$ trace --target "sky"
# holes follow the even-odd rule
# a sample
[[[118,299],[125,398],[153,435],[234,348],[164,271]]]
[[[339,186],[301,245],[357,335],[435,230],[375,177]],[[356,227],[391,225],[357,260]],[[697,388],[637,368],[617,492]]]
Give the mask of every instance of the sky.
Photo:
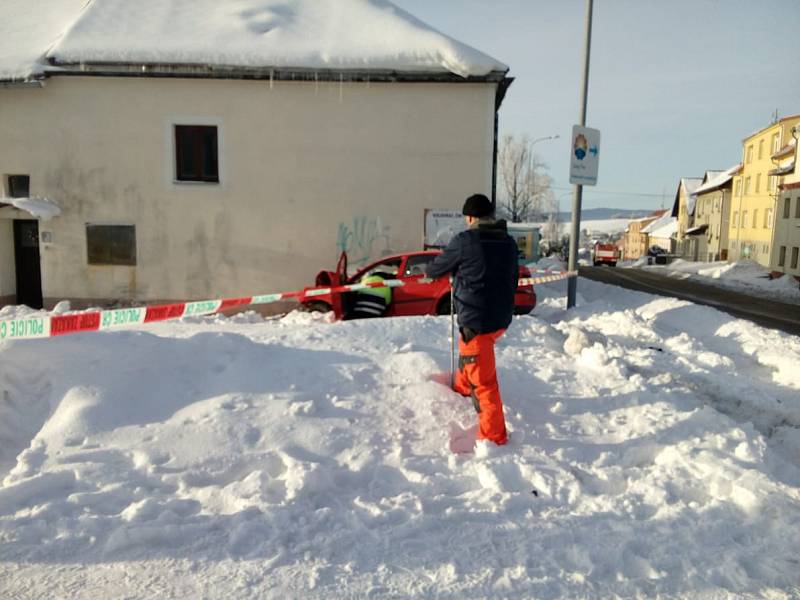
[[[706,170],[725,169],[740,162],[743,137],[770,124],[775,110],[782,117],[800,113],[800,80],[797,63],[800,4],[797,0],[669,0],[594,0],[587,126],[601,130],[601,146],[597,187],[584,187],[583,208],[611,207],[637,209],[671,207],[680,177],[701,177]],[[570,210],[572,195],[568,177],[571,129],[579,120],[586,0],[393,0],[395,4],[446,34],[483,51],[511,66],[509,75],[515,78],[500,111],[500,134],[528,135],[533,139],[555,135],[560,139],[537,142],[535,152],[548,166],[562,210]]]

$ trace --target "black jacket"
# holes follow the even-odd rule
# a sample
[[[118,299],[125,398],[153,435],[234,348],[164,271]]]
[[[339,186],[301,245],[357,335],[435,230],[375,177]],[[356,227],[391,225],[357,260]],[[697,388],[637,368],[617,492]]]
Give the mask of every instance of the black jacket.
[[[455,236],[441,254],[427,266],[426,274],[434,279],[450,273],[455,275],[454,293],[459,327],[466,327],[480,333],[487,333],[506,328],[511,323],[515,304],[514,300],[518,279],[518,251],[516,243],[507,233],[505,220],[480,225],[476,228],[464,231]]]

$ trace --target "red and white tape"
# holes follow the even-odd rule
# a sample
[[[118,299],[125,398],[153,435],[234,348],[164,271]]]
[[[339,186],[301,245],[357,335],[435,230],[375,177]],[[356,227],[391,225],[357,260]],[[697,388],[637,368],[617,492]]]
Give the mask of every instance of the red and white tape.
[[[318,288],[289,292],[244,297],[168,304],[57,315],[32,316],[0,320],[0,341],[7,340],[45,338],[80,332],[104,330],[185,317],[215,314],[239,306],[266,304],[287,299],[303,300],[319,296],[382,287],[399,287],[406,285],[403,281],[390,279],[382,282],[351,284],[326,288]],[[519,279],[520,286],[558,281],[577,274],[577,272],[562,272],[557,274]],[[431,283],[431,279],[420,279],[413,283]]]

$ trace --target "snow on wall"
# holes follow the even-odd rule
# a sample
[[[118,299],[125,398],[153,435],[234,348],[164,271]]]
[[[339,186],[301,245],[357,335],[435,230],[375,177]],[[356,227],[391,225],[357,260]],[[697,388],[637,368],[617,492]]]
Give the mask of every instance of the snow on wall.
[[[68,30],[64,38],[48,53],[48,57],[64,63],[114,63],[205,64],[252,67],[385,70],[436,72],[452,72],[464,77],[508,70],[504,64],[435,30],[386,0],[338,0],[334,2],[300,0],[290,3],[280,0],[241,0],[222,2],[215,0],[147,0],[132,2],[125,0],[95,0]]]

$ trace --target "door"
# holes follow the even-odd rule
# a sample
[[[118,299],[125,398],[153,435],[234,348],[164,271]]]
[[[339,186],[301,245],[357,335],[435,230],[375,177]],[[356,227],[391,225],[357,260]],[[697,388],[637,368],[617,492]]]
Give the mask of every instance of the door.
[[[32,308],[42,308],[43,304],[42,296],[38,220],[14,220],[14,237],[17,293],[16,304],[24,304]]]
[[[418,281],[424,277],[425,266],[436,257],[432,254],[408,255],[399,277],[405,285],[393,289],[393,299],[394,315],[401,316],[435,314],[436,307],[435,303],[442,286],[447,285],[444,281],[431,284],[422,284]]]

